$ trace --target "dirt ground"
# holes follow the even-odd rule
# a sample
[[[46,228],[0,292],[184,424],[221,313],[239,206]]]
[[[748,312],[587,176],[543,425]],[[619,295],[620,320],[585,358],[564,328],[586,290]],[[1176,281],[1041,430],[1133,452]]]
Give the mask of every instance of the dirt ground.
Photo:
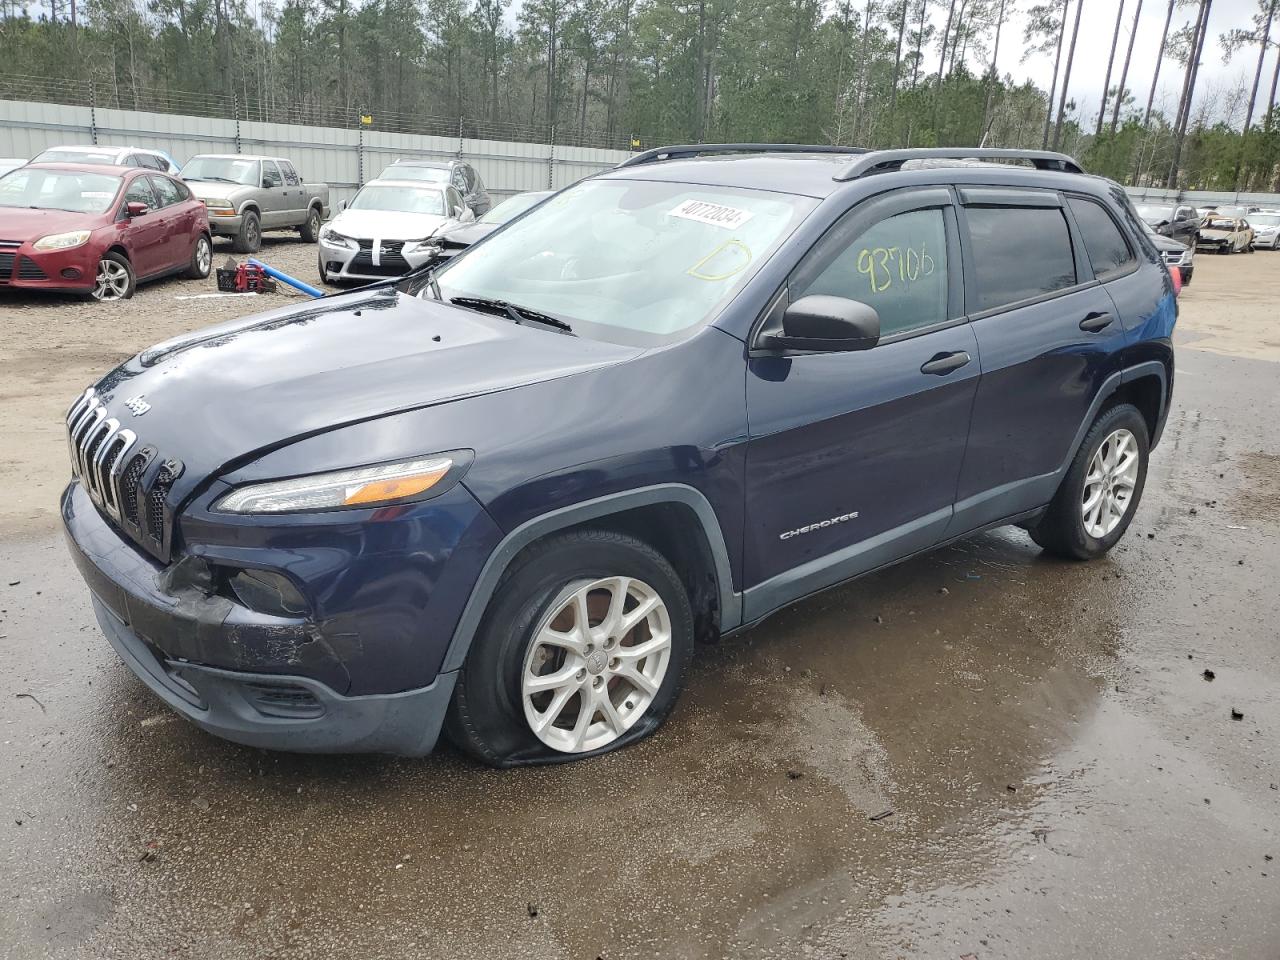
[[[1280,311],[1280,254],[1200,258],[1179,319],[1176,402],[1130,534],[1106,560],[1080,565],[1045,559],[1020,530],[988,532],[795,606],[742,637],[700,650],[684,698],[661,733],[623,753],[565,767],[494,772],[445,751],[423,760],[280,756],[219,742],[171,715],[121,664],[99,634],[55,526],[54,499],[67,474],[60,418],[71,397],[116,360],[160,338],[269,305],[253,299],[177,301],[209,284],[162,281],[122,306],[0,299],[0,382],[7,415],[0,422],[0,652],[0,958],[649,958],[922,958],[1035,960],[1280,959]],[[314,282],[314,248],[282,240],[263,257]]]

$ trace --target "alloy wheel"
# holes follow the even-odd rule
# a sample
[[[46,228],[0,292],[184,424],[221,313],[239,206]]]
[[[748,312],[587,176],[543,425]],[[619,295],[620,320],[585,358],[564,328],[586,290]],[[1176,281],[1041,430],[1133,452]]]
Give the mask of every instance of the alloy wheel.
[[[521,691],[524,713],[531,731],[547,746],[564,753],[581,753],[606,747],[633,726],[651,706],[663,683],[671,657],[672,633],[669,610],[657,591],[642,581],[625,576],[571,583],[556,599],[534,633],[521,672]]]
[[[1122,428],[1114,431],[1105,438],[1094,455],[1085,478],[1082,500],[1082,516],[1085,532],[1094,539],[1102,539],[1114,530],[1130,508],[1137,482],[1140,463],[1139,447],[1132,431]]]
[[[96,283],[91,296],[100,301],[114,301],[124,298],[129,288],[129,274],[125,265],[113,259],[104,258],[99,261]]]
[[[210,271],[212,256],[211,245],[208,239],[202,236],[198,239],[196,253],[196,265],[201,274],[207,276]]]

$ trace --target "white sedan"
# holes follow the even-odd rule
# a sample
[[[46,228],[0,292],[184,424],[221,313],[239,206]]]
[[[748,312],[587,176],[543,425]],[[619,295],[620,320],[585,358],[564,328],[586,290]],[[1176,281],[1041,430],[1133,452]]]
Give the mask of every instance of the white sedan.
[[[319,237],[319,274],[323,282],[368,281],[400,276],[426,263],[440,248],[439,233],[474,219],[474,215],[465,205],[458,191],[452,185],[409,181],[375,180],[363,186],[349,203],[343,205],[341,212],[321,229]]]

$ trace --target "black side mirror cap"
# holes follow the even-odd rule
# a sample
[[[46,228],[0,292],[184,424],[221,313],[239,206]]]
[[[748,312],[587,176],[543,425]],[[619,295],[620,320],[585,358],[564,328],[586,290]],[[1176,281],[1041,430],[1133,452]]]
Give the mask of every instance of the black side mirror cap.
[[[868,304],[847,298],[825,295],[809,295],[799,299],[785,309],[782,319],[782,333],[765,334],[760,340],[761,348],[772,350],[821,351],[825,352],[866,350],[874,347],[879,341],[881,329],[880,319],[876,310]]]

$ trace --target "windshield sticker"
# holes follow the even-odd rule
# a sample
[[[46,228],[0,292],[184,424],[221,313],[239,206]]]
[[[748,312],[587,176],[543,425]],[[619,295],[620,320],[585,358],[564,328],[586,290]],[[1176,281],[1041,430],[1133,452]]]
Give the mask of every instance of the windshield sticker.
[[[670,211],[668,215],[703,223],[731,230],[740,227],[752,218],[752,212],[702,200],[691,199],[683,202]]]
[[[100,191],[82,191],[80,195],[82,199],[105,199],[109,200],[113,195],[112,193]]]

